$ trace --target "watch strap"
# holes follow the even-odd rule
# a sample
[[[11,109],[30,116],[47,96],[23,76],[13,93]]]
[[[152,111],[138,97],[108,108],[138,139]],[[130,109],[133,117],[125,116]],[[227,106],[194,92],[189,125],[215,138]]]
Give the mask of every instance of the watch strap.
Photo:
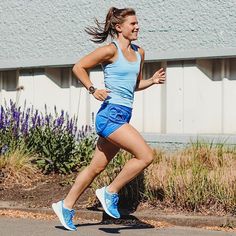
[[[89,87],[88,90],[90,94],[92,94],[96,91],[97,87],[96,89],[93,85]]]

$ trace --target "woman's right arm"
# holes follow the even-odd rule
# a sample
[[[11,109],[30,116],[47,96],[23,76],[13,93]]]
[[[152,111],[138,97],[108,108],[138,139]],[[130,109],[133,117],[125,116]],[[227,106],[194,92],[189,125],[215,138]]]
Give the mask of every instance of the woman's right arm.
[[[87,89],[91,86],[92,86],[92,83],[90,79],[88,74],[88,70],[106,61],[111,63],[116,53],[116,49],[114,45],[112,44],[111,44],[109,45],[98,48],[94,51],[87,55],[81,59],[74,65],[72,70],[75,75],[80,81]],[[109,91],[105,89],[96,89],[96,90],[93,94],[95,98],[101,101],[105,100],[107,96]]]

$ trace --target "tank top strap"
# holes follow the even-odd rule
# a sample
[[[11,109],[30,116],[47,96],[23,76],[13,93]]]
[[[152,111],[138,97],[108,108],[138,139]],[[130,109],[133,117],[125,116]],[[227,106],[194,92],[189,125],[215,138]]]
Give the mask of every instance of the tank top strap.
[[[134,44],[131,44],[131,48],[136,52],[138,52],[138,46]]]
[[[137,45],[133,44],[131,44],[131,48],[136,52],[138,52],[138,48],[139,48]],[[117,41],[113,40],[112,43],[116,45],[114,46],[118,47],[116,48],[121,51],[121,49]]]
[[[141,56],[139,52],[138,53],[138,49],[139,47],[137,45],[133,44],[131,44],[131,47],[135,52],[138,58],[139,61],[141,58]],[[123,52],[122,52],[120,47],[117,41],[114,40],[110,43],[112,43],[117,47],[119,54],[123,57],[124,57]]]
[[[113,43],[117,48],[120,53],[121,51],[121,50],[117,41],[113,40],[111,43]]]
[[[139,61],[141,58],[141,56],[139,52],[138,53],[138,49],[139,47],[137,45],[133,44],[131,44],[132,49],[133,49],[138,57]]]

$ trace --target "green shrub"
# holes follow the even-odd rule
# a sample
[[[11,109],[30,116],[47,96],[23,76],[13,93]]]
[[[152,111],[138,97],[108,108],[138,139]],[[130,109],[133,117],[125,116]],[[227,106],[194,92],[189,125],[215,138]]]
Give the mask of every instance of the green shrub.
[[[95,137],[91,132],[91,128],[88,126],[82,126],[81,130],[77,129],[77,118],[70,118],[69,115],[62,110],[60,116],[55,108],[54,115],[47,113],[47,109],[45,105],[45,114],[39,113],[39,111],[32,108],[25,108],[18,107],[11,101],[9,105],[5,104],[5,108],[1,105],[0,112],[0,154],[5,155],[15,150],[20,149],[28,153],[32,153],[38,158],[33,162],[45,173],[61,173],[65,174],[74,171],[86,162],[91,159],[91,154],[94,149]]]

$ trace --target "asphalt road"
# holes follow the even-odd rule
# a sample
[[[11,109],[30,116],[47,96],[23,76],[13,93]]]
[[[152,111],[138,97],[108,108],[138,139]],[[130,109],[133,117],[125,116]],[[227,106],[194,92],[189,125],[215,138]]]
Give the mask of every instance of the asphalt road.
[[[0,219],[0,236],[43,236],[41,235],[50,236],[57,236],[64,235],[95,236],[115,235],[136,236],[174,236],[236,236],[236,233],[213,231],[195,228],[185,227],[169,227],[160,229],[158,228],[149,228],[144,226],[130,225],[123,225],[107,224],[105,225],[100,223],[84,222],[78,225],[78,230],[73,232],[67,231],[60,225],[58,221],[54,220],[41,220],[29,219],[9,218],[1,216]]]

